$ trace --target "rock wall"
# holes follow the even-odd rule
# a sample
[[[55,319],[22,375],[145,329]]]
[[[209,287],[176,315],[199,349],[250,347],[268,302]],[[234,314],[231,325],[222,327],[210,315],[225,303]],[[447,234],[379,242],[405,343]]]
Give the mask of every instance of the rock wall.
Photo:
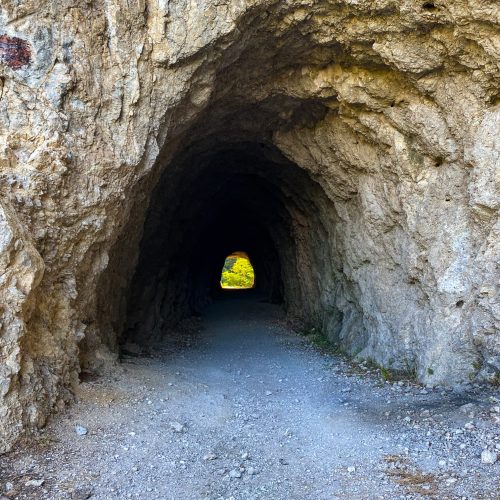
[[[289,310],[317,322],[349,351],[393,367],[409,366],[423,382],[440,383],[498,376],[500,361],[498,280],[500,181],[499,30],[500,8],[495,0],[417,1],[382,0],[193,2],[152,0],[56,1],[3,1],[0,10],[0,374],[0,452],[7,450],[23,430],[43,425],[49,414],[64,406],[81,366],[111,365],[116,356],[117,340],[124,327],[144,224],[152,217],[147,211],[154,187],[182,175],[196,163],[179,161],[193,152],[202,155],[246,142],[279,149],[293,164],[307,171],[322,191],[315,203],[309,195],[285,206],[293,233],[292,266],[282,271],[285,301]]]

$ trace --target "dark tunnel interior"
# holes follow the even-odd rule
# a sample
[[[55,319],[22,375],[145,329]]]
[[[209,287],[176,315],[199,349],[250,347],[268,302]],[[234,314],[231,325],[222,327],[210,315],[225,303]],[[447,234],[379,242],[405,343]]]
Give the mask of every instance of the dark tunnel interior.
[[[246,251],[254,267],[256,279],[254,293],[259,299],[283,304],[285,308],[300,308],[306,296],[310,304],[312,296],[319,295],[318,268],[323,259],[315,250],[314,242],[328,237],[324,218],[331,215],[330,202],[321,188],[308,174],[283,156],[274,148],[258,143],[240,143],[215,147],[193,147],[173,161],[165,171],[153,195],[146,219],[139,257],[128,300],[128,318],[123,341],[146,342],[160,339],[169,327],[185,317],[200,313],[206,305],[223,294],[220,284],[221,270],[228,255],[236,251]]]

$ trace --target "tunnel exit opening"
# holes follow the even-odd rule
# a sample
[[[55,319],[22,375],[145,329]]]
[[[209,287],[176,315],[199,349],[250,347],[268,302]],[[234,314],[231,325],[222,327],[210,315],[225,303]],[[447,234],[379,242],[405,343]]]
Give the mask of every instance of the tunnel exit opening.
[[[249,257],[246,252],[238,251],[227,256],[222,269],[220,283],[222,290],[242,290],[255,288],[255,272]]]

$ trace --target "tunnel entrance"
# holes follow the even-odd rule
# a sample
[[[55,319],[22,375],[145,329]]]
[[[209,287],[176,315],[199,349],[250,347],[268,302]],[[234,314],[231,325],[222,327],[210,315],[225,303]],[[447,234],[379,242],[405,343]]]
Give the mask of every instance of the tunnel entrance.
[[[267,144],[238,142],[230,144],[195,145],[177,157],[164,173],[154,192],[145,223],[139,258],[128,303],[127,341],[144,342],[162,338],[169,327],[184,317],[200,313],[205,306],[225,292],[220,273],[227,259],[240,258],[244,264],[251,255],[250,270],[255,272],[255,280],[251,279],[245,288],[252,288],[259,299],[282,305],[289,312],[314,318],[319,316],[321,291],[326,285],[322,278],[332,276],[332,261],[316,243],[331,238],[329,232],[335,212],[332,203],[311,176]],[[234,248],[245,249],[246,253],[234,253]]]
[[[254,288],[255,282],[255,273],[249,257],[245,252],[238,251],[232,253],[226,257],[221,273],[221,281],[220,279],[221,288],[225,290],[242,290]]]
[[[225,257],[238,248],[249,253],[257,277],[253,292],[318,328],[350,354],[417,375],[419,380],[435,384],[467,380],[498,380],[500,353],[498,346],[498,182],[498,52],[489,40],[496,35],[488,10],[463,3],[466,7],[429,9],[418,2],[347,1],[312,5],[290,2],[215,3],[211,6],[162,2],[129,2],[130,9],[118,9],[113,1],[93,10],[88,29],[74,29],[65,11],[44,18],[62,26],[56,37],[27,25],[14,6],[4,20],[32,49],[32,64],[0,77],[2,124],[1,215],[4,272],[1,285],[2,343],[0,415],[9,415],[5,430],[9,440],[23,428],[38,425],[60,402],[80,368],[100,368],[115,360],[119,343],[129,338],[139,343],[163,337],[180,319],[199,312],[221,292],[220,276]]]

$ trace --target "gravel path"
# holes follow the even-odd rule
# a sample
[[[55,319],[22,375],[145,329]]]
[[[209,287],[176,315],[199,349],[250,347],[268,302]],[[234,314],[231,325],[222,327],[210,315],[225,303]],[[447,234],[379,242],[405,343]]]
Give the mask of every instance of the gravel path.
[[[215,302],[206,312],[202,331],[173,339],[157,347],[151,356],[126,357],[111,377],[100,377],[80,384],[77,401],[28,444],[0,458],[0,498],[105,499],[290,499],[499,498],[499,463],[481,463],[481,452],[485,461],[500,452],[498,393],[490,389],[471,387],[452,390],[435,389],[404,383],[384,383],[378,374],[362,365],[353,373],[352,365],[320,351],[284,326],[278,307],[246,300],[230,300]]]

